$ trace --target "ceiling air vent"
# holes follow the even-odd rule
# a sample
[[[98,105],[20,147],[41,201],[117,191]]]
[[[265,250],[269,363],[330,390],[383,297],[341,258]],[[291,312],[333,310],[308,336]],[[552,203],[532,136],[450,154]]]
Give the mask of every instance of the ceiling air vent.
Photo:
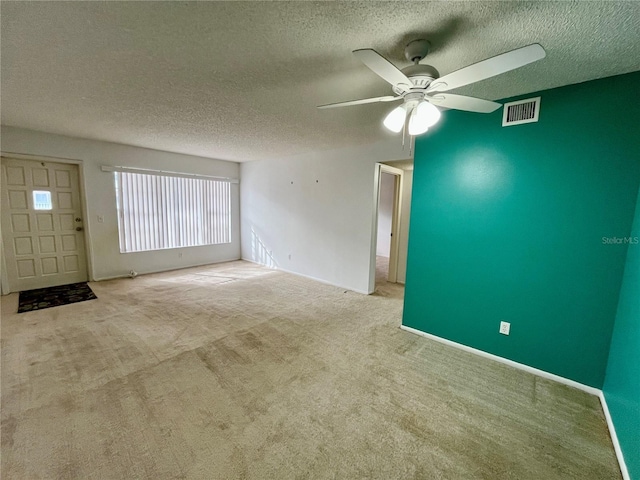
[[[540,102],[541,97],[532,98],[504,104],[503,113],[503,121],[502,126],[509,126],[527,123],[538,122]]]

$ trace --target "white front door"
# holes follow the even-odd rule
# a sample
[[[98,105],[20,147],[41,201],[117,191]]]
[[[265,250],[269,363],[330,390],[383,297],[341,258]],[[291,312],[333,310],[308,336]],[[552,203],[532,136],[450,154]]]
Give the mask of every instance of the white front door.
[[[77,165],[8,158],[2,157],[2,236],[5,254],[9,291],[13,292],[87,281],[86,259]]]

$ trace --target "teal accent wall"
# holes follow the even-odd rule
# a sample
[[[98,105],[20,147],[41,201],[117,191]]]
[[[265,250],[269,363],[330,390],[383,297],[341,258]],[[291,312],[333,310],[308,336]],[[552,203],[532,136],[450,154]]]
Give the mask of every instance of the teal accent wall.
[[[521,98],[541,96],[540,122],[502,128],[500,111],[488,115],[446,110],[440,123],[416,142],[409,245],[403,325],[602,389],[628,246],[624,243],[606,243],[608,238],[630,236],[640,178],[640,72],[525,95]],[[511,336],[498,334],[500,320],[511,322]]]
[[[625,271],[620,296],[603,390],[631,479],[640,479],[640,244],[635,244],[628,247]],[[635,217],[631,237],[640,239],[640,191],[636,205]]]

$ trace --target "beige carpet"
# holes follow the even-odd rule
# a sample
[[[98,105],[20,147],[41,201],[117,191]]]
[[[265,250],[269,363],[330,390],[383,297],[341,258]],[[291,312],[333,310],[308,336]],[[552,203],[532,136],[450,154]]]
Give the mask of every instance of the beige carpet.
[[[598,398],[400,330],[403,287],[379,282],[377,295],[365,296],[243,262],[227,264],[90,284],[98,300],[17,315],[17,294],[2,298],[2,479],[243,479],[359,479],[599,479],[621,478]]]

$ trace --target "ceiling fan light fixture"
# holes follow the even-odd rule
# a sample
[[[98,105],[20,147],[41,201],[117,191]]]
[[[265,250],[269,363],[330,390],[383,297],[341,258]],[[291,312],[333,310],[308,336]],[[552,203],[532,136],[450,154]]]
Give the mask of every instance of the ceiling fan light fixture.
[[[441,114],[440,110],[436,106],[429,102],[423,101],[417,106],[416,111],[416,115],[421,119],[420,121],[425,123],[429,127],[433,126],[440,120]]]
[[[421,101],[412,112],[409,122],[408,133],[413,136],[420,135],[424,133],[440,119],[441,114],[437,107],[426,101]]]
[[[399,133],[403,129],[406,117],[406,110],[404,104],[397,107],[390,112],[386,117],[383,122],[384,126],[391,131],[395,133]]]
[[[408,131],[409,135],[414,136],[420,135],[428,131],[429,126],[427,124],[424,120],[424,118],[420,117],[417,112],[417,107],[412,113],[409,120]]]

